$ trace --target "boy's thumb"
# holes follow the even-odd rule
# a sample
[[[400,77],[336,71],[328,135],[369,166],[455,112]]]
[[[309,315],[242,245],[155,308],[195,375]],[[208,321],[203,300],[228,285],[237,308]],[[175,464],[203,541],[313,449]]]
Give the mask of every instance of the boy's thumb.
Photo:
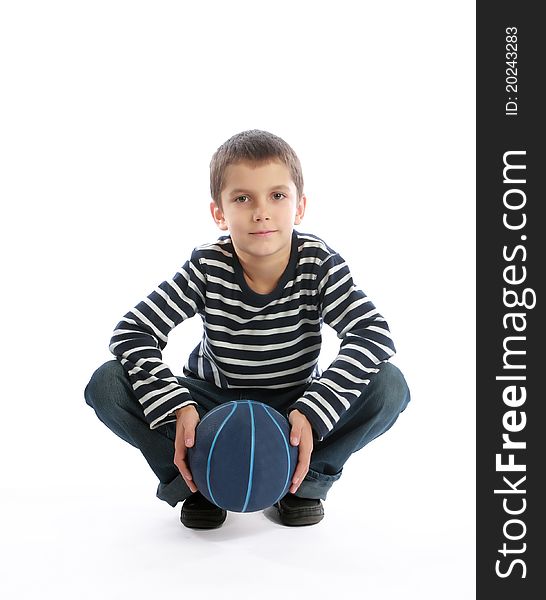
[[[192,447],[194,443],[194,429],[192,428],[186,428],[184,435],[185,443],[186,447]]]
[[[184,424],[184,439],[186,447],[192,447],[194,444],[195,434],[195,430],[200,419],[198,417],[196,422],[191,421]]]
[[[294,427],[293,426],[291,433],[290,440],[292,445],[296,446],[299,444],[300,438],[300,431]]]

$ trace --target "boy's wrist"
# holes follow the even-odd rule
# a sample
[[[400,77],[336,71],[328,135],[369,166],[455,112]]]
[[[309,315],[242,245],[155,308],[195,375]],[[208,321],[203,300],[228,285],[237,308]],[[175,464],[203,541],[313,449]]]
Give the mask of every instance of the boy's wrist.
[[[196,408],[194,404],[189,404],[178,408],[173,411],[175,416],[178,418],[181,413],[182,415],[182,411],[187,410],[185,409],[194,408],[192,409],[196,410]]]
[[[306,412],[299,410],[297,406],[293,406],[288,409],[286,414],[289,419],[291,412],[296,411],[300,414],[304,416],[310,425],[313,435],[313,439],[316,441],[322,441],[323,437],[320,430],[314,422],[311,417],[312,413],[309,409],[306,410],[305,404],[303,408]],[[308,410],[310,414],[306,414]]]

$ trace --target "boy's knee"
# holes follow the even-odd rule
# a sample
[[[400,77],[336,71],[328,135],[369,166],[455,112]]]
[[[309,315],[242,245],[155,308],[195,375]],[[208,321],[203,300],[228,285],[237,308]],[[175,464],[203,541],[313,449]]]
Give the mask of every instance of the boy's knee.
[[[122,384],[124,373],[123,368],[117,359],[106,362],[96,369],[92,375],[84,391],[85,403],[99,411],[104,401],[111,405],[113,396],[115,396],[115,388]]]
[[[381,387],[381,395],[383,403],[383,411],[395,414],[402,412],[406,407],[410,399],[410,392],[406,381],[400,369],[391,363],[387,362],[382,367],[375,377],[379,378],[377,382]]]

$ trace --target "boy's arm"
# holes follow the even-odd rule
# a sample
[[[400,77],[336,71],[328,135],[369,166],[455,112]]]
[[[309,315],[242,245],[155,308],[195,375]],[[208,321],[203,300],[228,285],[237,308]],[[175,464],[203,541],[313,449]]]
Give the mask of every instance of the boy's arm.
[[[191,398],[189,390],[180,385],[168,366],[162,362],[162,351],[166,346],[169,332],[184,320],[193,316],[204,309],[205,297],[205,278],[201,270],[199,261],[194,250],[191,257],[175,275],[172,279],[162,282],[148,297],[125,315],[117,325],[111,338],[109,348],[123,366],[136,396],[142,406],[146,420],[152,429],[175,419],[174,411],[181,407],[196,403]]]
[[[341,340],[340,350],[336,358],[323,374],[309,386],[302,397],[291,406],[288,412],[296,408],[305,415],[312,425],[314,433],[319,441],[332,431],[342,415],[359,398],[364,387],[369,384],[382,363],[390,359],[396,353],[387,323],[364,293],[355,286],[349,268],[340,255],[336,253],[329,256],[322,266],[319,287],[323,321],[333,328]]]

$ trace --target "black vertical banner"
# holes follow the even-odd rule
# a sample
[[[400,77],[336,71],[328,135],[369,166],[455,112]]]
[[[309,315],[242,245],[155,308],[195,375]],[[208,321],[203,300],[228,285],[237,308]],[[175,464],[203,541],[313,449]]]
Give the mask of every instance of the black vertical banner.
[[[523,600],[544,597],[546,580],[546,532],[544,527],[546,508],[546,349],[543,342],[546,332],[544,318],[546,265],[546,218],[541,216],[545,210],[546,147],[544,82],[546,69],[545,36],[537,2],[477,2],[477,569],[477,600]]]

